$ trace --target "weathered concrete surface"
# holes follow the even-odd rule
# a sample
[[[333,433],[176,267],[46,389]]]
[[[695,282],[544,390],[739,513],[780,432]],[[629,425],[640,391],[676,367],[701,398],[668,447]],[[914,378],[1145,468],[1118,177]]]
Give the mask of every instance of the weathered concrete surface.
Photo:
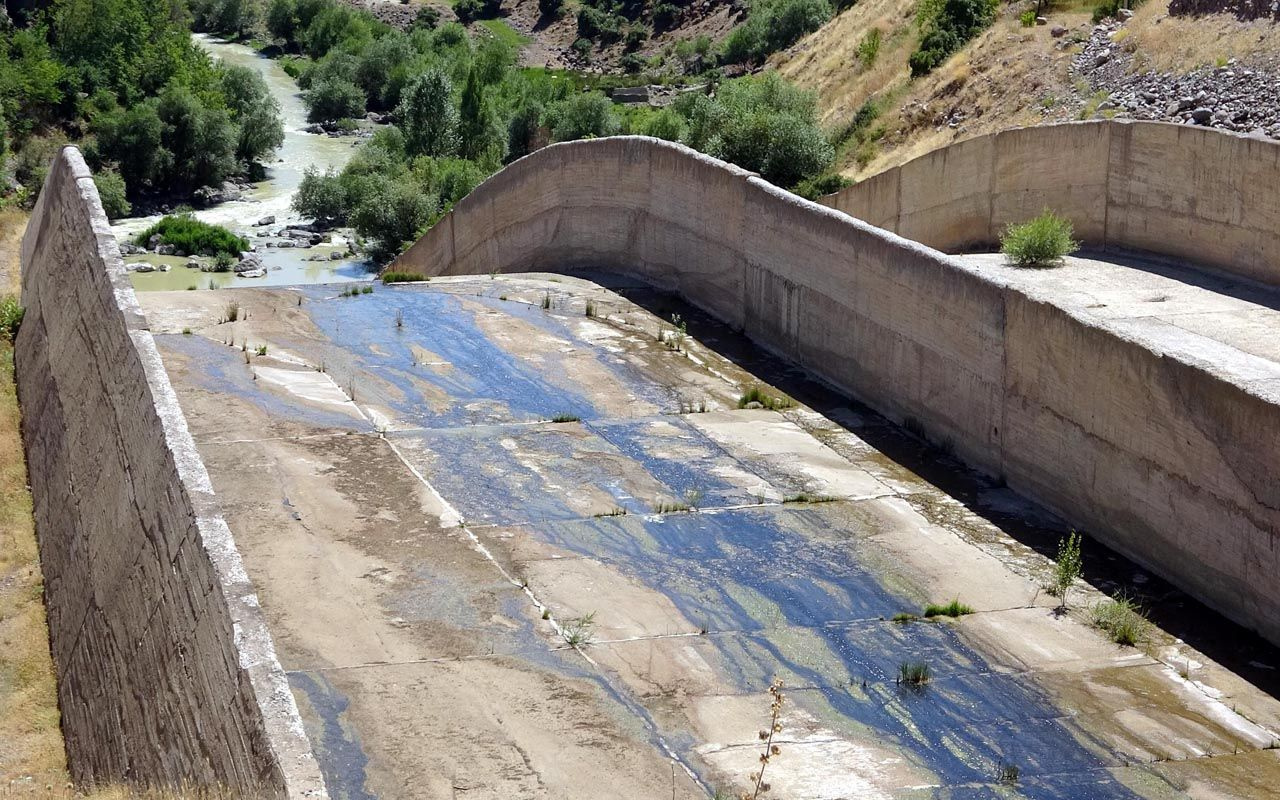
[[[1280,642],[1280,609],[1275,601],[1275,576],[1280,570],[1280,448],[1266,432],[1280,430],[1280,363],[1148,317],[1126,319],[1040,288],[1037,272],[992,271],[924,247],[778,189],[729,165],[671,144],[632,136],[552,146],[511,165],[476,189],[393,265],[434,275],[587,268],[618,269],[670,290],[898,421],[910,421],[975,465],[1048,506],[1238,621]],[[938,155],[953,171],[945,181],[932,172],[928,186],[957,185],[987,156],[961,157],[956,154],[993,146],[992,140],[976,140]],[[989,231],[991,195],[956,198],[953,209],[934,208],[920,219],[959,217]],[[1097,148],[1112,149],[1130,128],[1068,126],[1061,135],[1092,136]],[[1252,308],[1264,318],[1275,301],[1261,301]]]
[[[913,240],[950,253],[995,245],[1008,224],[1022,222],[1047,207],[1073,221],[1079,239],[1092,246],[1146,251],[1206,266],[1280,287],[1280,200],[1273,188],[1280,180],[1280,142],[1195,126],[1128,120],[1102,120],[1014,129],[959,142],[872,177],[822,199],[822,203]]]
[[[160,351],[239,543],[335,797],[595,798],[705,796],[692,777],[735,794],[755,765],[769,678],[783,676],[788,690],[781,757],[769,768],[776,795],[789,798],[969,797],[1108,798],[1253,797],[1280,778],[1280,753],[1267,749],[1280,727],[1280,703],[1249,685],[1280,664],[1273,649],[1233,654],[1231,668],[1200,652],[1205,629],[1154,634],[1142,649],[1116,647],[1081,622],[1099,593],[1081,586],[1070,615],[1058,616],[1041,588],[1049,562],[990,522],[982,499],[954,499],[886,453],[922,445],[866,409],[794,375],[731,332],[698,315],[679,350],[658,342],[657,330],[688,309],[644,294],[656,317],[617,294],[577,278],[496,275],[337,297],[337,289],[177,292],[142,296]],[[736,408],[744,388],[787,379],[801,404],[782,412]],[[953,623],[893,624],[891,615],[956,597],[978,611]],[[919,695],[894,685],[898,663],[918,657],[931,663],[936,679]],[[577,652],[560,634],[570,619],[592,613],[591,644]],[[1178,608],[1185,598],[1149,580],[1153,609]],[[1021,768],[1016,788],[996,785],[997,760]],[[914,463],[956,472],[956,463],[933,452]],[[1090,541],[1085,553],[1092,572],[1108,555]],[[659,508],[696,499],[697,513],[661,513]],[[1131,564],[1108,576],[1135,591]],[[222,322],[231,302],[240,307],[237,323]],[[834,500],[795,503],[800,492]],[[1007,495],[988,481],[983,497]],[[1061,529],[1043,533],[1047,552]]]
[[[70,770],[77,783],[124,782],[148,785],[189,783],[228,787],[247,796],[323,797],[324,789],[252,589],[127,278],[88,169],[75,148],[65,148],[53,164],[23,243],[22,274],[26,315],[16,343],[15,362],[61,713]]]

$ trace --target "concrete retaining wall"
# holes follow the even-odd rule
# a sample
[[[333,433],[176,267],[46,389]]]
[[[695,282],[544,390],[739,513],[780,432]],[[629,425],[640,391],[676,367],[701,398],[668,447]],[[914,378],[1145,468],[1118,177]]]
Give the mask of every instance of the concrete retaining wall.
[[[87,167],[74,147],[56,157],[24,238],[22,255],[24,320],[15,347],[15,362],[64,736],[72,776],[80,784],[113,783],[222,785],[248,797],[324,797],[324,786],[250,584],[127,277]]]
[[[622,269],[671,290],[899,422],[914,417],[935,441],[947,442],[968,462],[1007,479],[1011,487],[1052,507],[1113,547],[1171,579],[1220,611],[1280,643],[1280,610],[1273,589],[1280,566],[1280,447],[1261,431],[1280,431],[1280,367],[1269,361],[1216,353],[1208,340],[1180,338],[1156,325],[1080,315],[920,244],[782,191],[744,171],[670,143],[633,136],[550,146],[507,167],[479,187],[392,265],[433,275],[588,268]],[[990,197],[939,192],[944,219],[989,220]],[[868,220],[882,221],[897,214],[888,198],[914,184],[906,179],[893,193],[873,184],[865,195]],[[1063,134],[1084,137],[1095,149],[1114,146],[1108,126],[1067,126]],[[941,166],[957,178],[981,158],[950,159],[944,152]],[[903,227],[915,233],[934,224],[923,211]]]
[[[1011,130],[959,142],[862,181],[820,201],[824,204],[937,249],[953,252],[995,245],[1006,226],[1048,208],[1073,220],[1078,239],[1095,246],[1147,251],[1197,263],[1273,285],[1280,285],[1280,192],[1280,143],[1200,127],[1162,123],[1113,120],[1053,125]]]

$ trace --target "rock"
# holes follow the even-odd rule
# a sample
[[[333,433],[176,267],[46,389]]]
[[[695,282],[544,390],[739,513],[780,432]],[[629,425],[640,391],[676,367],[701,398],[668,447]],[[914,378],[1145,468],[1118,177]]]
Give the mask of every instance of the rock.
[[[262,227],[275,224],[277,218],[273,215],[269,215],[261,218],[255,223],[255,226]]]
[[[337,251],[329,252],[328,259],[330,261],[335,261],[342,260],[343,254]]]
[[[1203,107],[1200,107],[1191,112],[1191,119],[1195,122],[1202,125],[1209,123],[1213,116],[1211,110]]]
[[[1046,17],[1039,16],[1035,18],[1035,25],[1040,26],[1047,25],[1048,21]]]
[[[163,237],[159,234],[153,234],[148,240],[148,248],[154,249],[163,243]]]
[[[136,264],[135,271],[141,273],[150,273],[156,271],[156,266],[149,263],[144,262]]]
[[[194,259],[192,259],[187,261],[184,265],[185,268],[190,269],[194,269],[199,270],[201,267],[201,262]]]
[[[744,408],[749,409],[761,409],[764,407],[761,402],[755,401],[751,401],[744,406]]]
[[[156,247],[155,252],[159,255],[173,255],[177,252],[175,246],[170,244],[161,244]]]
[[[295,247],[295,243],[292,241],[287,239],[277,243],[275,247],[282,248],[291,248]]]
[[[265,269],[260,268],[253,269],[238,273],[241,278],[259,278],[263,277],[267,274]]]
[[[1128,20],[1132,18],[1134,14],[1132,10],[1125,8],[1119,8],[1116,15],[1118,19],[1123,20]]]
[[[1053,27],[1050,32],[1053,38],[1060,38],[1065,35],[1069,31],[1066,27],[1059,25]]]
[[[1111,58],[1111,51],[1107,49],[1098,53],[1094,58],[1094,62],[1095,66],[1100,66],[1108,62]]]
[[[1164,112],[1165,116],[1171,117],[1179,113],[1182,109],[1181,102],[1174,100],[1176,101],[1170,101],[1165,107]]]

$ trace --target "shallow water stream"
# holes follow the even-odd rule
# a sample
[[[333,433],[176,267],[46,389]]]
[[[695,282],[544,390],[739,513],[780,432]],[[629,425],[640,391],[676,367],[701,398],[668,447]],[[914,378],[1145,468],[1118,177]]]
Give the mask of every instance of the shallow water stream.
[[[171,267],[167,272],[131,273],[134,286],[140,290],[159,290],[234,286],[281,285],[357,280],[368,277],[368,269],[362,260],[310,261],[312,255],[327,255],[336,249],[345,250],[346,240],[336,234],[332,243],[311,248],[268,248],[254,238],[304,220],[289,208],[306,170],[340,169],[351,157],[361,140],[354,136],[334,137],[306,132],[306,110],[296,83],[277,63],[246,46],[218,40],[205,35],[195,35],[196,42],[221,63],[247,66],[259,71],[279,104],[284,125],[284,142],[267,168],[266,179],[257,183],[240,199],[197,210],[194,215],[203,221],[224,226],[253,240],[268,272],[264,278],[242,278],[230,273],[205,273],[185,267],[186,258],[153,255],[125,256],[127,265],[142,262]],[[122,243],[160,219],[161,215],[120,219],[111,228]],[[273,225],[257,227],[254,223],[268,215],[277,218]]]

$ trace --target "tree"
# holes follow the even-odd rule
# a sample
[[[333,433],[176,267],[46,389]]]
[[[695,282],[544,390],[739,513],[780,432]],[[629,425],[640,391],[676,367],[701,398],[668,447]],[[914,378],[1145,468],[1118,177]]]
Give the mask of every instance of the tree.
[[[235,156],[239,162],[247,164],[260,162],[283,143],[284,134],[279,105],[271,94],[265,81],[257,71],[245,66],[232,66],[222,69],[222,91],[233,120],[237,127]]]
[[[453,155],[458,150],[458,112],[452,101],[452,83],[447,75],[439,67],[431,67],[412,81],[406,88],[397,113],[404,136],[406,151],[409,156],[424,155],[436,157]]]
[[[205,107],[188,88],[170,85],[160,96],[157,112],[165,127],[164,143],[173,156],[172,169],[168,183],[175,187],[192,189],[197,187],[218,185],[235,171],[236,130],[226,109]]]
[[[308,108],[308,120],[313,121],[324,121],[358,117],[363,116],[365,108],[365,97],[360,88],[350,81],[339,78],[328,78],[312,83],[312,88],[304,94],[304,102]]]
[[[308,168],[291,204],[293,210],[306,217],[310,218],[323,227],[331,227],[345,222],[347,215],[346,193],[338,176],[331,171],[322,174]]]
[[[131,212],[132,208],[126,197],[126,185],[122,177],[116,172],[108,170],[95,172],[93,178],[103,209],[109,220],[114,220],[128,216]]]
[[[95,126],[99,151],[104,158],[117,164],[120,174],[127,186],[135,195],[143,189],[161,184],[166,179],[173,165],[173,154],[164,146],[165,126],[158,113],[158,100],[152,99],[138,104],[125,111],[118,111],[100,118]]]
[[[288,44],[293,43],[296,33],[297,27],[296,6],[294,0],[271,0],[266,17],[266,24],[268,32],[276,39],[281,40]]]
[[[404,66],[417,56],[407,36],[397,31],[375,40],[362,51],[357,60],[354,71],[355,81],[365,93],[370,107],[380,110],[392,109],[398,101],[406,72]]]
[[[618,131],[619,123],[614,111],[612,102],[599,92],[589,92],[575,95],[563,103],[555,110],[552,131],[553,138],[557,141],[564,141],[613,135]]]
[[[486,100],[478,69],[474,68],[470,71],[461,97],[459,113],[459,151],[462,158],[480,161],[490,159],[496,162],[501,160],[502,138],[492,107]]]
[[[405,245],[424,231],[438,210],[439,203],[436,197],[425,192],[414,182],[403,178],[399,180],[384,179],[352,212],[352,224],[359,235],[372,241],[374,257],[386,259],[398,254]]]

